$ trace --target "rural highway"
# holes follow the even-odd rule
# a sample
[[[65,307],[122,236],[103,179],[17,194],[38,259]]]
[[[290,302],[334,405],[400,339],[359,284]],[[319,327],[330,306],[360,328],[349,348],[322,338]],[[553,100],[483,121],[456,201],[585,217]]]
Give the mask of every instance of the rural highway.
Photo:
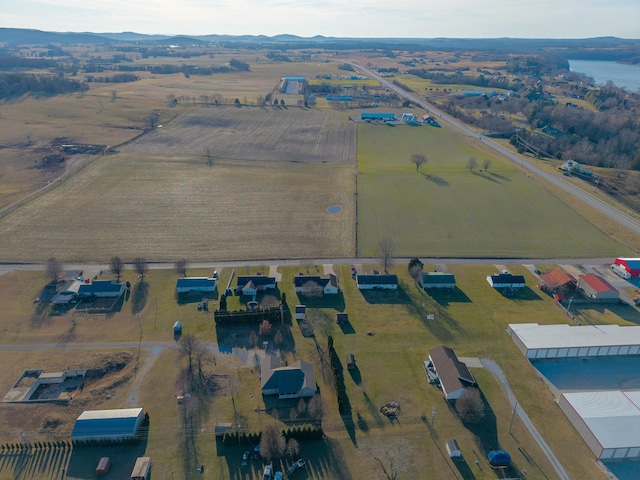
[[[561,175],[550,173],[531,163],[524,158],[499,144],[471,129],[465,124],[422,100],[415,95],[401,88],[370,70],[352,62],[346,62],[380,82],[384,86],[394,91],[403,98],[409,100],[429,112],[435,117],[443,119],[463,134],[477,139],[498,153],[508,158],[524,169],[558,187],[611,218],[640,236],[640,221],[624,213],[563,179]]]

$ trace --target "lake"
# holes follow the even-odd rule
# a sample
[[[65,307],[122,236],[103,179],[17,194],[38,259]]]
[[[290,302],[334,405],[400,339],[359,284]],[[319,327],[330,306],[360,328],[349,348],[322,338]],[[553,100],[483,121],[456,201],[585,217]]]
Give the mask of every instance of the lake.
[[[623,64],[611,61],[570,60],[568,59],[571,71],[584,73],[593,78],[597,84],[604,84],[610,80],[618,87],[625,87],[630,91],[637,91],[640,87],[640,65],[633,65]]]

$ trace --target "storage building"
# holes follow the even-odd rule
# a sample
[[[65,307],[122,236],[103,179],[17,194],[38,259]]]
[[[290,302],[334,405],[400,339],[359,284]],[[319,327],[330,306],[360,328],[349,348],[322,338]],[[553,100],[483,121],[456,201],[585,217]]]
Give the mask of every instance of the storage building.
[[[520,350],[528,359],[543,358],[554,358],[621,355],[636,355],[640,353],[640,326],[599,325],[571,326],[567,324],[547,325],[539,325],[535,323],[526,323],[524,324],[509,324],[507,331]]]
[[[151,466],[151,461],[150,457],[138,457],[134,466],[131,476],[131,480],[147,480],[149,477]]]
[[[619,296],[619,291],[603,278],[594,274],[590,274],[586,275],[579,275],[577,288],[583,295],[591,300],[605,302],[617,301]]]
[[[216,278],[200,277],[184,277],[177,280],[176,289],[177,293],[206,292],[215,292],[216,288]]]
[[[143,408],[132,408],[130,409],[94,410],[84,411],[78,418],[75,423],[71,436],[71,441],[107,440],[114,441],[132,439],[136,438],[137,435],[144,418]]]
[[[636,458],[640,457],[640,391],[592,391],[590,392],[579,392],[563,393],[559,400],[559,406],[598,459],[615,459]]]

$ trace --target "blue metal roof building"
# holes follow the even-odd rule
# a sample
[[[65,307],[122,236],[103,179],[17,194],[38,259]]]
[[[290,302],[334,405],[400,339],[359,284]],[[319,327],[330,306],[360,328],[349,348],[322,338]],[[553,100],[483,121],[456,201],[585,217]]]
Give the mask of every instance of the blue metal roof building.
[[[392,113],[374,112],[366,112],[361,113],[361,120],[378,120],[391,121],[396,119],[396,115]]]
[[[280,79],[287,81],[307,82],[305,81],[307,81],[306,77],[302,76],[284,76]]]
[[[353,97],[351,96],[343,96],[329,95],[331,96],[327,96],[326,99],[328,101],[344,101],[349,102],[353,100]]]
[[[132,408],[130,409],[94,410],[84,411],[77,419],[72,432],[71,437],[71,441],[106,440],[110,440],[131,439],[135,438],[144,418],[143,408]]]

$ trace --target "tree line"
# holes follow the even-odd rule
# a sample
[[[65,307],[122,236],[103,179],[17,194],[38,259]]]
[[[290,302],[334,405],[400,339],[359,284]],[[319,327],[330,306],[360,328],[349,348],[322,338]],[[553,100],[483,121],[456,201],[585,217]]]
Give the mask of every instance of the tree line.
[[[60,75],[41,75],[18,73],[0,73],[0,99],[18,97],[27,94],[58,94],[82,92],[88,90],[88,86],[83,83],[76,80],[68,79]]]

